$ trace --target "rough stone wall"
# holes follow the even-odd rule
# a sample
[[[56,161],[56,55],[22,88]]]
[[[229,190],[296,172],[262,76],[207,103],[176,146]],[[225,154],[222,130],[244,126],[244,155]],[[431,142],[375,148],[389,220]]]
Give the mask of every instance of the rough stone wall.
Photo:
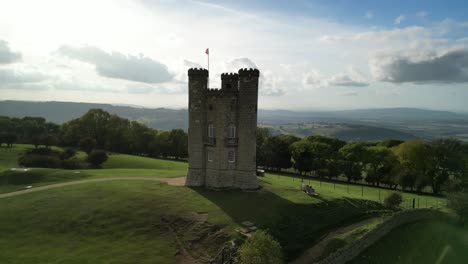
[[[256,176],[256,139],[257,117],[258,89],[259,71],[255,69],[241,69],[239,72],[239,100],[238,105],[239,125],[238,129],[239,141],[237,163],[236,187],[244,189],[254,189],[258,187]]]
[[[252,69],[241,69],[238,74],[221,74],[221,89],[206,89],[208,71],[199,69],[189,69],[189,170],[187,181],[187,186],[205,186],[217,188],[232,188],[253,189],[258,187],[256,176],[256,162],[255,164],[258,88],[259,71]],[[228,129],[231,124],[236,127],[237,144],[227,144]],[[208,139],[208,124],[214,125],[216,143]],[[228,151],[235,151],[236,162],[228,162]],[[209,153],[212,160],[208,160]]]
[[[188,144],[189,166],[186,184],[188,186],[203,186],[205,183],[205,161],[206,155],[204,149],[204,144],[206,128],[206,98],[205,94],[207,89],[208,75],[208,71],[204,69],[191,69],[188,71],[189,81],[189,115]]]
[[[315,262],[318,264],[343,264],[351,260],[356,257],[366,249],[387,234],[393,229],[402,225],[424,219],[439,218],[445,217],[442,212],[431,209],[413,209],[399,212],[366,234],[360,239],[338,250],[319,262]]]

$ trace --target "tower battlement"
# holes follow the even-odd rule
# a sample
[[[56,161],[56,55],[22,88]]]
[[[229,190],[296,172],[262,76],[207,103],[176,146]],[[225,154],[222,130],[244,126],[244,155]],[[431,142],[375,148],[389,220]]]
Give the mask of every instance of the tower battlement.
[[[208,76],[208,70],[203,68],[190,68],[188,71],[188,76],[191,77],[189,76],[199,75],[204,76]]]
[[[206,69],[192,68],[188,70],[189,80],[189,168],[186,185],[191,186],[204,186],[214,188],[230,188],[253,189],[258,187],[256,176],[256,137],[258,90],[258,81],[260,72],[256,69],[241,69],[236,73],[221,73],[221,89],[207,89],[207,82],[209,73]]]

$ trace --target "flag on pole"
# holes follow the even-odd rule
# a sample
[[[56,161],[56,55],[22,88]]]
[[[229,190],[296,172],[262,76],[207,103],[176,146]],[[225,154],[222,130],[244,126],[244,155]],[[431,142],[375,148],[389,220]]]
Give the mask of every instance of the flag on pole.
[[[205,52],[208,56],[209,54],[209,48],[206,48]]]

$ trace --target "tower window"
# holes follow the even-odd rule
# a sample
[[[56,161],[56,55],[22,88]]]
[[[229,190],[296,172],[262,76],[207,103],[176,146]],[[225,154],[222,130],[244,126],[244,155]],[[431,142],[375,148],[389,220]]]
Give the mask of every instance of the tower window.
[[[228,131],[228,138],[236,138],[236,126],[231,124],[230,126],[229,124]]]
[[[228,162],[232,163],[235,162],[236,158],[235,153],[235,151],[231,150],[228,152]]]
[[[213,124],[209,124],[208,127],[208,137],[211,138],[215,138],[215,126]]]
[[[226,84],[226,88],[229,89],[231,89],[232,85],[231,87],[231,84]]]
[[[212,151],[208,151],[207,154],[207,160],[210,162],[214,161],[213,160],[213,152]]]
[[[209,104],[211,105],[208,106],[209,110],[213,110],[213,105]]]

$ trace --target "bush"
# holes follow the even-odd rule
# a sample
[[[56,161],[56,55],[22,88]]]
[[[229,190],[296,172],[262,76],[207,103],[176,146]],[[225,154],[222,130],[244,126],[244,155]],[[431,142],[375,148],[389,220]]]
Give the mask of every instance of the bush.
[[[246,240],[244,244],[239,248],[237,257],[235,263],[244,264],[262,264],[266,263],[273,264],[278,264],[283,263],[283,257],[281,247],[279,243],[270,235],[266,232],[261,230],[256,232],[250,237]]]
[[[108,159],[108,157],[107,153],[103,150],[93,150],[88,154],[87,161],[93,165],[93,166],[98,167]]]
[[[72,158],[70,159],[69,159],[62,161],[62,168],[67,169],[83,169],[87,167],[85,163],[77,158]]]
[[[96,144],[96,140],[90,137],[87,137],[80,140],[79,145],[80,149],[87,153],[88,154],[90,154],[93,149],[95,148]]]
[[[20,165],[24,167],[32,167],[51,168],[61,168],[62,164],[62,161],[56,156],[41,155],[35,154],[26,154],[22,156],[18,159],[19,166]]]
[[[448,202],[448,206],[456,213],[457,213],[460,218],[461,222],[464,223],[467,221],[468,217],[468,193],[459,191],[460,192],[454,192],[447,195]]]
[[[394,192],[390,194],[384,199],[384,206],[388,208],[395,209],[396,209],[399,207],[403,200],[402,195],[399,193]]]
[[[76,155],[76,150],[73,148],[68,148],[60,154],[60,158],[63,160],[66,160],[71,158]]]

